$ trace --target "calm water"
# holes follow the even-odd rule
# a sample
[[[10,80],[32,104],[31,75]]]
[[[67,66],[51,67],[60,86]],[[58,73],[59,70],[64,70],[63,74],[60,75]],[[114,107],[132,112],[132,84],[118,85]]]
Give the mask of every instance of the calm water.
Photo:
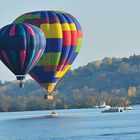
[[[46,118],[45,116],[51,113],[51,111],[40,111],[24,112],[4,113],[0,113],[0,140],[140,140],[140,106],[134,106],[132,111],[130,111],[119,113],[101,113],[101,109],[83,109],[61,110],[57,110],[57,112],[60,116],[57,118]]]

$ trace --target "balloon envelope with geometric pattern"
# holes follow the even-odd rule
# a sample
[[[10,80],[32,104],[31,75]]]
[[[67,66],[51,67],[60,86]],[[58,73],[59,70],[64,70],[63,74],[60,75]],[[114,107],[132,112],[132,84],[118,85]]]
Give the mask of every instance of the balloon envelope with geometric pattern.
[[[15,23],[29,23],[35,25],[41,29],[44,33],[46,38],[46,48],[44,53],[40,60],[30,73],[30,74],[38,83],[44,87],[50,92],[52,92],[57,83],[70,68],[72,64],[79,52],[81,47],[82,41],[82,30],[79,23],[76,18],[69,14],[61,11],[34,11],[36,12],[32,12],[26,13],[18,17],[14,22]]]

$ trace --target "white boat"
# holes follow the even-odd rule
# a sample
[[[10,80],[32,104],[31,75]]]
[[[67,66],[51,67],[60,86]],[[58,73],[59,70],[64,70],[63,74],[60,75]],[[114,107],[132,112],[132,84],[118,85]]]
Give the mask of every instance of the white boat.
[[[125,105],[124,110],[132,110],[132,107],[130,106],[126,106]]]
[[[108,113],[119,112],[123,112],[125,110],[121,107],[111,107],[107,109],[100,111],[103,113]]]
[[[112,107],[110,105],[105,105],[107,106],[104,108],[108,109]]]
[[[93,107],[96,108],[110,108],[110,105],[106,105],[106,103],[104,102],[100,102],[100,104]]]
[[[100,107],[97,105],[96,106],[92,107],[96,109]]]
[[[50,116],[50,117],[54,118],[59,116],[58,115],[57,113],[53,111]]]
[[[99,104],[98,108],[106,108],[106,103],[104,102],[100,102],[100,106]]]

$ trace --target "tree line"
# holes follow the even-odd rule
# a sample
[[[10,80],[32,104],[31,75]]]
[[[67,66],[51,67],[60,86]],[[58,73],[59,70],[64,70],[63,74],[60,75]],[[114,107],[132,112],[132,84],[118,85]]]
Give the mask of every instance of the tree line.
[[[37,110],[54,109],[77,108],[85,108],[92,107],[99,104],[100,102],[104,101],[108,104],[112,106],[118,105],[139,104],[140,102],[140,55],[134,55],[127,58],[121,58],[107,57],[101,60],[97,60],[89,63],[86,65],[74,70],[70,70],[59,82],[54,92],[53,93],[54,99],[49,101],[44,99],[44,95],[47,92],[42,87],[33,80],[27,80],[23,89],[18,88],[18,85],[16,81],[10,81],[12,82],[6,81],[4,82],[0,81],[0,111],[14,111]]]

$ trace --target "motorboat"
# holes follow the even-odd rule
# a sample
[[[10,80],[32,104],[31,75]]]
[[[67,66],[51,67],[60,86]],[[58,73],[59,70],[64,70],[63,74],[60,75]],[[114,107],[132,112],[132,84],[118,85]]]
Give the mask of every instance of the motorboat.
[[[124,110],[132,110],[132,107],[130,106],[126,106],[125,105]]]
[[[49,116],[53,118],[58,117],[58,114],[54,111],[52,111],[51,115]]]
[[[110,105],[105,105],[107,106],[104,108],[108,109],[112,107]]]
[[[100,111],[103,113],[108,113],[119,112],[123,112],[125,110],[121,107],[111,107],[107,109]]]
[[[100,106],[99,104],[98,108],[106,108],[106,103],[104,102],[100,102]]]
[[[100,106],[96,105],[92,108],[98,109],[99,107]]]
[[[97,109],[98,108],[106,108],[106,109],[110,108],[110,105],[106,105],[106,103],[104,102],[100,102],[100,104],[93,107]]]

